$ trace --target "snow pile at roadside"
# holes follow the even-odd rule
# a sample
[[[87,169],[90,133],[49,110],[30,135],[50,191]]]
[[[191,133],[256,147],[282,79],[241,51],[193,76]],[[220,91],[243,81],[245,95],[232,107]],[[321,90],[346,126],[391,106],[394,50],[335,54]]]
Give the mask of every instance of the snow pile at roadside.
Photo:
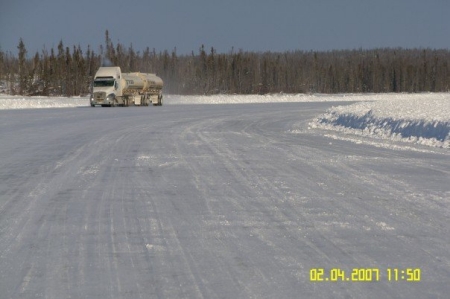
[[[375,101],[389,99],[402,99],[410,96],[403,94],[311,94],[270,94],[266,95],[168,95],[164,95],[164,105],[181,105],[204,104],[240,104],[263,103],[305,102],[354,102]],[[48,108],[85,107],[89,106],[89,97],[31,97],[0,95],[0,110],[5,109],[25,109]]]
[[[304,102],[349,102],[373,100],[373,98],[366,95],[350,94],[338,94],[334,95],[318,94],[272,94],[268,95],[193,95],[189,96],[181,95],[164,95],[164,105],[205,104],[239,104],[262,103]],[[0,98],[0,110],[9,109],[26,109],[49,108],[84,107],[89,106],[89,97],[74,97],[70,98],[64,97],[36,97],[14,96],[2,95]]]
[[[48,108],[56,108],[79,107],[86,107],[89,103],[89,99],[85,97],[75,97],[71,98],[63,97],[35,97],[13,96],[8,96],[0,96],[0,110],[11,109],[25,109]]]
[[[414,98],[428,98],[445,97],[448,95],[441,93],[434,94],[359,94],[279,94],[257,95],[182,95],[164,95],[164,105],[179,105],[202,104],[240,104],[263,103],[305,102],[353,102],[382,101],[387,100],[391,101],[404,100],[408,100]],[[32,97],[18,96],[0,95],[0,110],[5,109],[25,109],[48,108],[83,107],[89,106],[89,97]]]
[[[446,148],[450,148],[450,94],[439,93],[441,94],[422,94],[404,95],[398,98],[388,98],[372,102],[363,102],[345,106],[332,107],[325,114],[321,115],[309,124],[310,128],[318,128],[341,131],[345,133],[387,139],[398,140],[432,146]]]
[[[334,95],[326,94],[281,94],[253,95],[188,95],[190,96],[182,95],[168,95],[164,97],[164,104],[240,104],[263,103],[303,102],[353,102],[373,100],[374,95],[370,96],[361,94],[332,94]],[[380,96],[376,95],[374,96],[377,98]]]

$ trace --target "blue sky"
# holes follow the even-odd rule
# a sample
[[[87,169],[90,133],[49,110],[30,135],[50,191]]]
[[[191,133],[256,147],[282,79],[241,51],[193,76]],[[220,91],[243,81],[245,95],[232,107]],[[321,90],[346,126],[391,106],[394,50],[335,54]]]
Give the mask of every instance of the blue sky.
[[[95,52],[104,41],[105,30],[108,29],[113,43],[120,42],[128,47],[132,43],[135,50],[140,51],[148,47],[161,51],[166,49],[170,51],[176,47],[179,54],[197,53],[203,43],[208,49],[212,46],[220,52],[229,52],[231,48],[252,51],[324,50],[387,47],[420,48],[450,48],[450,0],[227,0],[125,0],[0,0],[0,49],[17,54],[17,46],[21,37],[24,41],[30,56],[44,48],[56,48],[61,39],[66,46],[80,45],[84,51],[89,44]]]

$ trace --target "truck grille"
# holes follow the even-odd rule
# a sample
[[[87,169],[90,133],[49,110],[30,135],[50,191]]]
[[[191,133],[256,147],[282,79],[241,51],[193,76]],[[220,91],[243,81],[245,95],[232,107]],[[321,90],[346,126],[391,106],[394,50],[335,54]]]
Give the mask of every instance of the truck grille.
[[[106,98],[106,93],[104,92],[95,92],[94,95],[94,100],[99,102],[102,101]]]

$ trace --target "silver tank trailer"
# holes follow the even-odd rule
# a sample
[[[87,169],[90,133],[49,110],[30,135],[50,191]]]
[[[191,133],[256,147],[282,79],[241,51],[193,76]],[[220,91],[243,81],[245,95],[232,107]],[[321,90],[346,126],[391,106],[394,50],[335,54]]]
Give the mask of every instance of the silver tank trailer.
[[[131,98],[135,105],[141,105],[148,106],[150,102],[154,105],[162,105],[162,93],[163,83],[162,79],[155,74],[147,73],[141,73],[137,72],[135,73],[122,73],[123,91],[123,96]]]

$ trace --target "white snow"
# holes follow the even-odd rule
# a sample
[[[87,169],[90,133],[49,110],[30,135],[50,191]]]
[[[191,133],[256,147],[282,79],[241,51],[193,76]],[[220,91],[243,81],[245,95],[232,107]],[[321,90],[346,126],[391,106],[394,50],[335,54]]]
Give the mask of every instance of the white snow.
[[[220,95],[202,96],[164,95],[164,105],[195,104],[236,104],[286,102],[325,102],[348,101],[362,101],[367,100],[366,96],[347,94],[332,95],[316,94],[312,95],[306,94],[273,94],[269,95]],[[0,95],[0,110],[9,109],[27,109],[50,108],[85,107],[89,106],[89,97],[32,97],[18,96]]]
[[[397,140],[437,147],[450,148],[450,94],[446,93],[432,93],[428,94],[411,94],[389,95],[378,95],[373,98],[377,101],[369,102],[363,102],[345,106],[332,107],[324,114],[319,116],[310,123],[310,128],[318,128],[338,131],[352,135],[359,135],[385,139]]]
[[[88,106],[89,102],[89,99],[85,97],[74,97],[70,98],[64,97],[34,97],[14,96],[2,95],[0,98],[0,110],[11,109],[25,109],[48,108],[58,108],[77,107]]]
[[[271,103],[294,102],[355,102],[368,100],[368,98],[363,95],[353,94],[337,94],[333,95],[325,94],[281,94],[255,95],[200,95],[202,96],[194,95],[190,96],[174,95],[169,95],[164,98],[164,103],[167,104],[239,104],[262,103]]]
[[[302,102],[358,102],[354,104],[333,107],[324,114],[319,116],[310,123],[310,128],[317,128],[338,131],[346,134],[367,136],[375,138],[397,140],[445,148],[450,148],[450,93],[420,93],[418,94],[296,94],[248,95],[223,95],[199,96],[165,95],[164,100],[164,105],[214,104],[232,104]],[[0,95],[0,109],[25,109],[48,108],[84,107],[89,106],[89,97],[32,97]]]

